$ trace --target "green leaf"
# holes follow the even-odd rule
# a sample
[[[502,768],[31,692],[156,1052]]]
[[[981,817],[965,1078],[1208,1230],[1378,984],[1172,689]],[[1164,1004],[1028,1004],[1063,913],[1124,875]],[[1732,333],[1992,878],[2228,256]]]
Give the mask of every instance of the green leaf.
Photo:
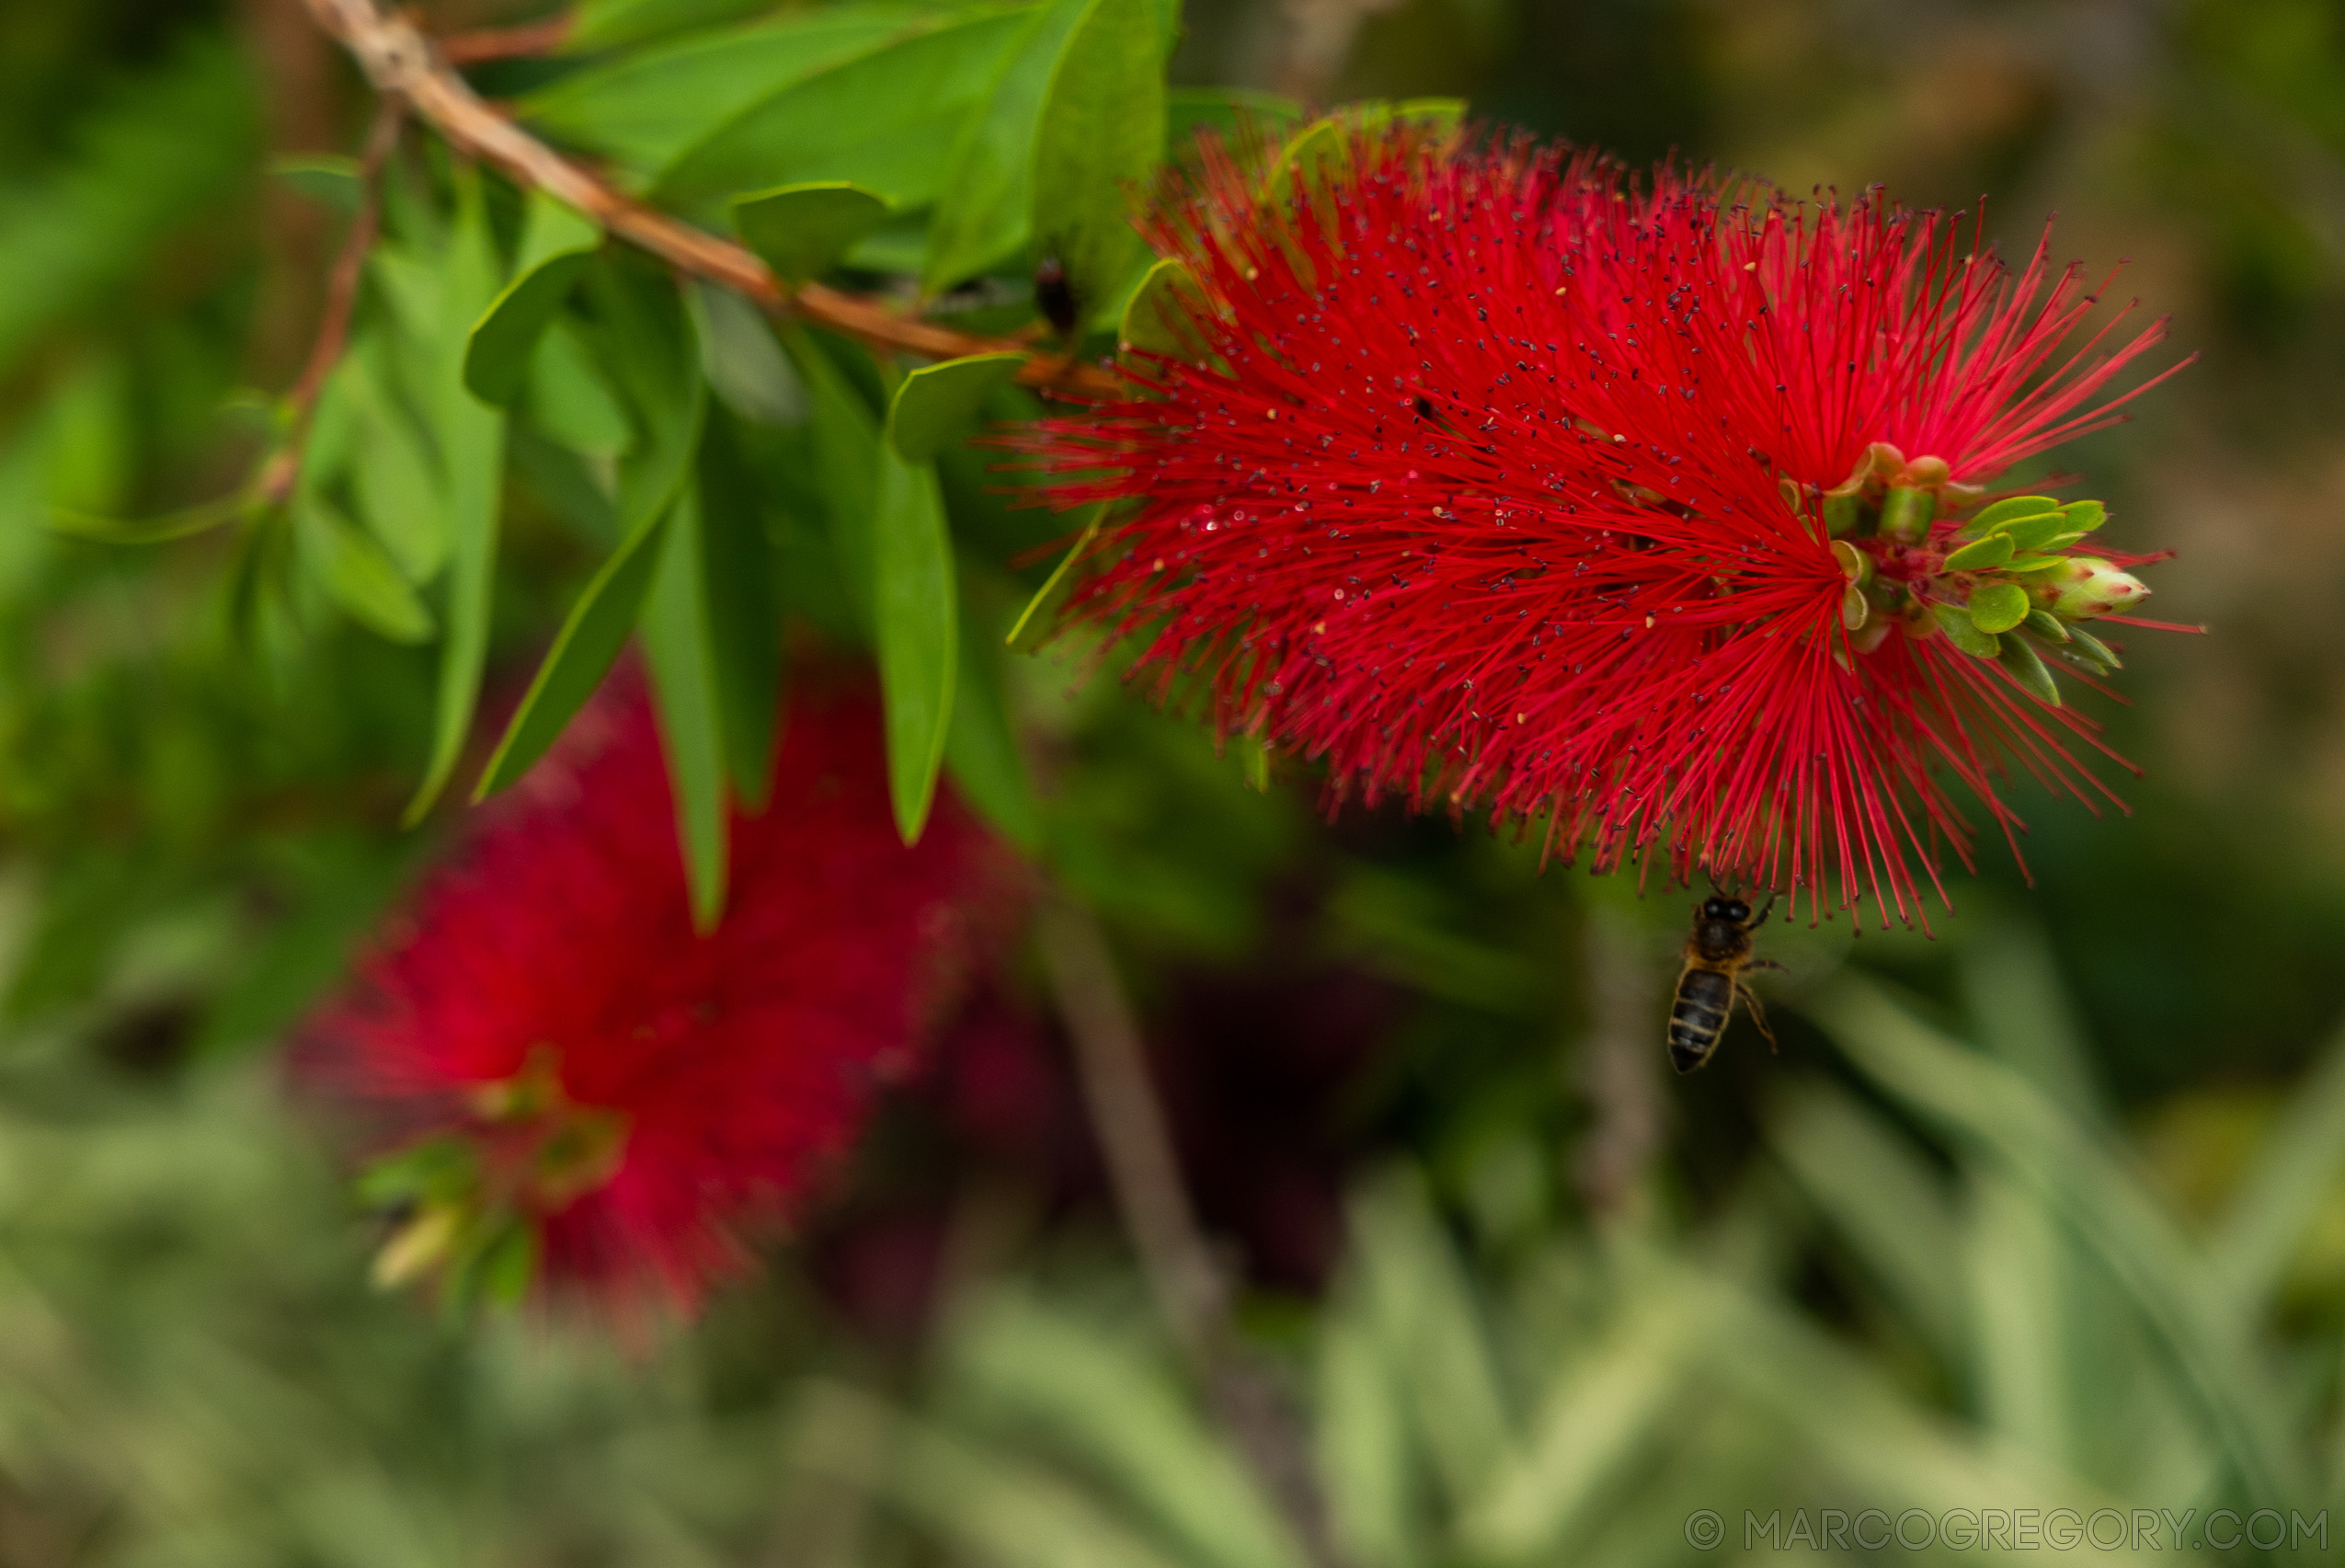
[[[2024,688],[2047,704],[2055,707],[2062,705],[2056,683],[2031,643],[2023,636],[2013,635],[2001,638],[2000,660]]]
[[[305,493],[294,497],[292,508],[297,546],[303,564],[337,605],[360,623],[390,640],[405,643],[428,642],[437,630],[433,619],[399,571],[372,537],[353,524],[320,495]]]
[[[387,1207],[412,1202],[452,1201],[466,1196],[477,1185],[480,1175],[476,1152],[472,1145],[455,1135],[428,1137],[367,1165],[353,1185],[357,1200],[371,1207]]]
[[[559,317],[543,334],[531,361],[522,406],[523,417],[537,429],[570,451],[599,459],[615,459],[632,444],[634,433],[621,401],[574,325]]]
[[[1307,118],[1303,107],[1292,99],[1252,89],[1218,87],[1174,87],[1167,92],[1167,157],[1178,157],[1191,151],[1200,132],[1215,132],[1227,145],[1255,128],[1273,137]]]
[[[1054,628],[1057,612],[1071,589],[1074,569],[1099,532],[1105,515],[1104,503],[1092,508],[1091,514],[1070,547],[1020,614],[1004,639],[1005,646],[1021,652],[1030,651],[1046,640]]]
[[[1996,531],[1996,535],[2009,539],[2016,551],[2033,551],[2041,549],[2064,533],[2073,532],[2065,513],[2054,511],[2019,518],[2000,525]]]
[[[896,5],[843,5],[790,15],[760,24],[698,34],[614,57],[609,63],[590,66],[520,100],[517,107],[520,119],[555,139],[650,174],[665,168],[688,148],[738,116],[799,83],[923,26],[920,11]]]
[[[764,808],[772,779],[783,661],[773,552],[767,537],[755,478],[746,467],[728,420],[712,413],[703,440],[698,468],[707,612],[725,742],[735,793],[751,814]]]
[[[672,32],[732,21],[764,7],[769,0],[582,0],[572,12],[573,22],[562,40],[562,52],[572,53],[613,49]]]
[[[1043,826],[1001,689],[1000,653],[966,604],[962,607],[962,636],[953,695],[953,711],[945,740],[944,760],[961,797],[1009,841],[1029,854],[1037,853],[1043,846]]]
[[[671,512],[664,510],[642,521],[602,565],[573,605],[488,763],[475,794],[475,801],[516,783],[553,743],[574,715],[600,685],[638,619],[662,554]]]
[[[437,465],[408,413],[395,395],[383,342],[371,337],[354,347],[345,367],[353,445],[363,457],[352,465],[352,485],[358,513],[410,583],[429,583],[445,565],[449,549],[447,503]]]
[[[432,419],[447,485],[450,555],[434,743],[424,778],[404,814],[408,825],[421,819],[452,776],[468,738],[486,657],[501,496],[505,422],[502,413],[475,400],[463,383],[463,364],[472,326],[498,287],[477,174],[460,174],[457,217],[439,274],[439,337],[434,374]]]
[[[530,192],[520,256],[514,275],[473,326],[464,359],[464,383],[482,402],[509,406],[520,393],[537,343],[602,241],[598,224],[539,189]]]
[[[1955,536],[1966,539],[1981,537],[2007,525],[2046,513],[2058,514],[2062,506],[2055,498],[2042,496],[2010,497],[1986,507],[1962,526]]]
[[[2102,672],[2113,671],[2122,668],[2122,662],[2116,654],[2096,636],[2074,623],[2064,623],[2073,652],[2100,667]]]
[[[887,42],[767,95],[697,141],[661,173],[656,189],[662,200],[688,207],[782,184],[830,180],[849,181],[875,191],[899,209],[929,205],[943,192],[947,159],[939,153],[955,145],[967,119],[981,106],[1005,56],[1029,26],[1031,13],[1023,8],[932,16],[923,29]]]
[[[983,271],[1018,252],[1028,242],[1037,136],[1051,84],[1077,29],[1092,11],[1091,0],[1051,0],[1035,17],[1019,45],[1010,52],[981,110],[971,119],[951,155],[948,173],[931,226],[921,277],[922,291],[931,293]]]
[[[52,505],[45,512],[45,525],[53,532],[97,543],[121,544],[150,544],[180,539],[213,530],[246,514],[254,505],[245,495],[236,494],[173,512],[144,519],[117,519]]]
[[[877,194],[848,181],[826,180],[784,185],[737,198],[730,206],[734,225],[744,245],[758,255],[785,283],[801,284],[831,269],[846,252],[879,226],[889,214],[888,202]]]
[[[570,526],[579,538],[607,551],[621,541],[615,504],[608,485],[583,456],[520,425],[511,431],[510,456],[515,475],[542,504]]]
[[[643,438],[621,464],[617,511],[623,540],[574,604],[483,773],[475,799],[510,785],[535,762],[601,682],[636,622],[661,554],[672,507],[689,476],[704,411],[704,389],[688,316],[672,283],[646,267],[605,266],[593,278],[617,360],[646,429]]]
[[[695,281],[686,292],[702,348],[703,369],[714,394],[728,411],[749,423],[780,430],[803,426],[807,418],[806,394],[776,338],[772,325],[752,303],[731,291]]]
[[[2030,607],[2027,590],[2017,584],[2005,582],[1981,586],[1971,594],[1967,607],[1971,619],[1980,633],[1997,635],[2017,626],[2026,619]]]
[[[365,190],[360,164],[353,157],[337,155],[302,155],[280,156],[269,161],[269,175],[298,194],[345,217],[354,216],[363,205]]]
[[[2061,509],[2065,528],[2081,532],[2088,532],[2100,527],[2106,520],[2106,507],[2098,500],[2086,499],[2069,503]]]
[[[727,863],[725,742],[708,596],[700,501],[696,486],[688,485],[674,504],[639,623],[672,794],[679,838],[689,879],[694,924],[703,933],[715,929],[724,911]]]
[[[1997,638],[1979,630],[1968,611],[1948,604],[1941,603],[1931,606],[1932,616],[1950,643],[1963,652],[1981,658],[1996,658],[2000,652],[2000,643]]]
[[[1275,209],[1283,209],[1294,197],[1298,187],[1307,191],[1320,188],[1343,167],[1348,156],[1349,119],[1327,116],[1305,127],[1287,142],[1273,163],[1264,183],[1264,200]]]
[[[955,568],[938,484],[932,466],[907,463],[890,448],[882,446],[874,525],[874,624],[885,704],[891,801],[899,834],[908,844],[918,841],[929,815],[952,716],[959,636]]]
[[[1953,571],[1984,570],[2001,566],[2011,557],[2015,550],[2015,543],[2008,532],[1996,532],[1963,545],[1944,557],[1944,568]]]
[[[1120,347],[1177,359],[1189,357],[1196,351],[1194,315],[1203,297],[1184,262],[1166,257],[1152,263],[1123,313],[1118,333]]]
[[[834,561],[859,627],[869,636],[875,592],[875,523],[883,444],[878,420],[819,343],[802,327],[784,334],[784,342],[810,395],[810,425],[814,441],[814,466]]]
[[[1032,234],[1063,261],[1079,299],[1105,300],[1123,280],[1142,246],[1127,218],[1131,195],[1150,176],[1163,149],[1166,118],[1161,32],[1148,7],[1117,0],[1093,0],[1061,54],[1043,108],[1034,166]]]
[[[922,367],[906,376],[892,397],[886,429],[887,439],[897,453],[910,464],[929,463],[972,429],[988,397],[1012,380],[1029,357],[1018,351],[1001,351],[964,357]]]

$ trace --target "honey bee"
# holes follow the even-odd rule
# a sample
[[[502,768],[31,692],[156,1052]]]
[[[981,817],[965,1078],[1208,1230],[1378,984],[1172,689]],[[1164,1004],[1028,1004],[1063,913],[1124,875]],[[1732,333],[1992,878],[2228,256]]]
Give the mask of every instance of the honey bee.
[[[1754,916],[1749,905],[1739,898],[1716,896],[1699,905],[1684,952],[1684,965],[1676,987],[1667,1034],[1671,1062],[1681,1075],[1704,1066],[1716,1052],[1737,998],[1745,1002],[1753,1021],[1773,1048],[1776,1044],[1758,998],[1741,979],[1746,969],[1782,969],[1782,965],[1753,956],[1754,933],[1767,920],[1773,898]]]

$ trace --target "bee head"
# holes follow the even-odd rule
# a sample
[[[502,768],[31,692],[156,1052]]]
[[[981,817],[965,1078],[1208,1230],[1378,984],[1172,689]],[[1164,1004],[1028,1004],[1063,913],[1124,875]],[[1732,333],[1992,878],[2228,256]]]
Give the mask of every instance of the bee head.
[[[1740,924],[1747,921],[1751,913],[1749,906],[1741,899],[1719,897],[1708,899],[1703,906],[1702,913],[1704,919],[1726,921]]]

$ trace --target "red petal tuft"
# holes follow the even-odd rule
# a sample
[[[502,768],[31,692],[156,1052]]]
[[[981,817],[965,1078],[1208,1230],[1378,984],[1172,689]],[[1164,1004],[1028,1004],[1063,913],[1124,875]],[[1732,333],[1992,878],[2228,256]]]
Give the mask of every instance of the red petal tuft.
[[[1874,898],[1909,921],[1944,848],[1969,864],[1971,830],[1942,781],[1959,779],[2008,833],[2018,822],[1995,788],[2013,761],[2080,797],[2092,784],[2070,748],[2093,744],[2091,724],[1937,638],[1897,636],[1858,653],[1839,624],[1844,579],[1813,507],[1785,498],[1839,484],[1873,441],[1942,458],[1965,485],[2114,417],[2110,380],[2160,338],[2154,325],[2115,350],[2065,347],[2093,303],[2073,269],[2053,279],[2042,246],[2016,280],[1993,257],[1961,250],[1953,220],[1878,200],[1809,209],[1766,191],[1662,171],[1645,190],[1588,155],[1468,148],[1409,128],[1355,138],[1342,173],[1306,197],[1265,201],[1263,181],[1209,145],[1198,184],[1166,208],[1150,238],[1195,276],[1193,363],[1139,355],[1130,396],[1048,422],[1026,448],[1054,474],[1060,504],[1122,503],[1072,610],[1119,635],[1139,634],[1161,695],[1207,700],[1216,723],[1327,761],[1333,791],[1545,817],[1549,849],[1607,867],[1656,847],[1681,879],[1696,870],[1803,891],[1818,909]]]

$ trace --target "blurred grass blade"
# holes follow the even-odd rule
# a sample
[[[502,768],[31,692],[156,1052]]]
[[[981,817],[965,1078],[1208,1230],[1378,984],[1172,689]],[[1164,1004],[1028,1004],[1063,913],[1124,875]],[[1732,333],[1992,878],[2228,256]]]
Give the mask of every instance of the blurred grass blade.
[[[1652,1289],[1629,1294],[1616,1308],[1617,1325],[1544,1398],[1522,1448],[1492,1476],[1488,1488],[1464,1516],[1459,1536],[1472,1558],[1527,1559],[1573,1555],[1569,1549],[1588,1534],[1628,1471],[1667,1436],[1666,1425],[1713,1326],[1703,1318],[1701,1299]]]
[[[1184,1402],[1166,1371],[1070,1317],[1016,1292],[1001,1291],[972,1308],[954,1333],[950,1359],[956,1386],[989,1424],[1012,1425],[1045,1437],[1056,1452],[1122,1497],[1199,1568],[1302,1568],[1302,1559],[1285,1528],[1247,1472]]]
[[[1967,1265],[1975,1347],[1968,1366],[1983,1426],[2020,1449],[2073,1471],[2076,1462],[2074,1427],[2066,1397],[2075,1381],[2065,1359],[2065,1340],[2071,1325],[2064,1308],[2073,1295],[2067,1236],[2032,1192],[1991,1162],[1973,1174],[1971,1215],[1962,1261]]]
[[[1405,1382],[1414,1430],[1422,1435],[1427,1456],[1454,1508],[1470,1505],[1516,1445],[1495,1364],[1467,1279],[1414,1174],[1397,1173],[1378,1182],[1355,1204],[1352,1216],[1353,1256],[1380,1348]]]
[[[2263,1141],[2257,1161],[2211,1236],[2211,1274],[2243,1332],[2268,1313],[2289,1262],[2309,1230],[2332,1199],[2340,1168],[2345,1168],[2345,1029],[2333,1035],[2312,1078],[2290,1097],[2285,1114],[2275,1131]]]
[[[428,812],[452,777],[468,738],[486,658],[503,476],[504,415],[473,397],[463,382],[463,361],[472,324],[497,292],[498,277],[477,172],[460,172],[457,216],[439,273],[437,351],[434,357],[432,416],[447,486],[450,556],[433,746],[426,773],[402,819],[412,826]]]
[[[1959,963],[1965,1005],[1977,1024],[1982,1046],[2021,1070],[2049,1096],[2088,1122],[2105,1121],[2106,1108],[2083,1037],[2081,1022],[2062,984],[2042,934],[2030,930],[1999,927],[1962,953]]]
[[[1423,1561],[1414,1515],[1414,1481],[1406,1413],[1392,1368],[1387,1366],[1372,1329],[1357,1321],[1349,1299],[1331,1308],[1322,1320],[1318,1357],[1315,1448],[1333,1539],[1358,1568],[1415,1568]]]
[[[1649,1264],[1669,1280],[1669,1288],[1700,1302],[1714,1329],[1699,1342],[1718,1379],[1769,1423],[1825,1463],[1852,1491],[1894,1512],[1903,1505],[1941,1516],[1949,1509],[2070,1507],[2083,1517],[2114,1502],[2043,1461],[2010,1459],[1966,1442],[1949,1423],[1920,1407],[1887,1379],[1803,1320],[1744,1289],[1653,1256]],[[2095,1551],[2097,1561],[2148,1562],[2161,1559],[2163,1538],[2145,1550]]]
[[[1941,1179],[1926,1165],[1909,1141],[1893,1135],[1876,1116],[1843,1091],[1815,1081],[1790,1092],[1768,1123],[1769,1144],[1829,1225],[1926,1338],[1950,1370],[1965,1367],[1973,1345],[1962,1292],[1960,1231]]]
[[[725,748],[716,663],[709,614],[700,500],[696,488],[688,485],[672,508],[639,622],[673,800],[679,840],[689,881],[694,926],[705,933],[721,920],[726,896],[727,837]]]
[[[989,1448],[978,1448],[894,1412],[873,1398],[836,1383],[817,1381],[802,1391],[787,1450],[791,1463],[875,1494],[894,1505],[937,1541],[996,1568],[1182,1568],[1179,1560],[1160,1552],[1069,1483]]]
[[[2205,1265],[2164,1214],[2085,1130],[2014,1070],[1936,1035],[1868,983],[1845,976],[1816,995],[1808,1007],[1849,1059],[1889,1093],[1965,1144],[2002,1161],[2063,1219],[2126,1289],[2177,1374],[2219,1438],[2248,1494],[2259,1506],[2303,1503],[2307,1479],[2282,1437],[2282,1402],[2253,1361],[2231,1315],[2205,1284]]]

